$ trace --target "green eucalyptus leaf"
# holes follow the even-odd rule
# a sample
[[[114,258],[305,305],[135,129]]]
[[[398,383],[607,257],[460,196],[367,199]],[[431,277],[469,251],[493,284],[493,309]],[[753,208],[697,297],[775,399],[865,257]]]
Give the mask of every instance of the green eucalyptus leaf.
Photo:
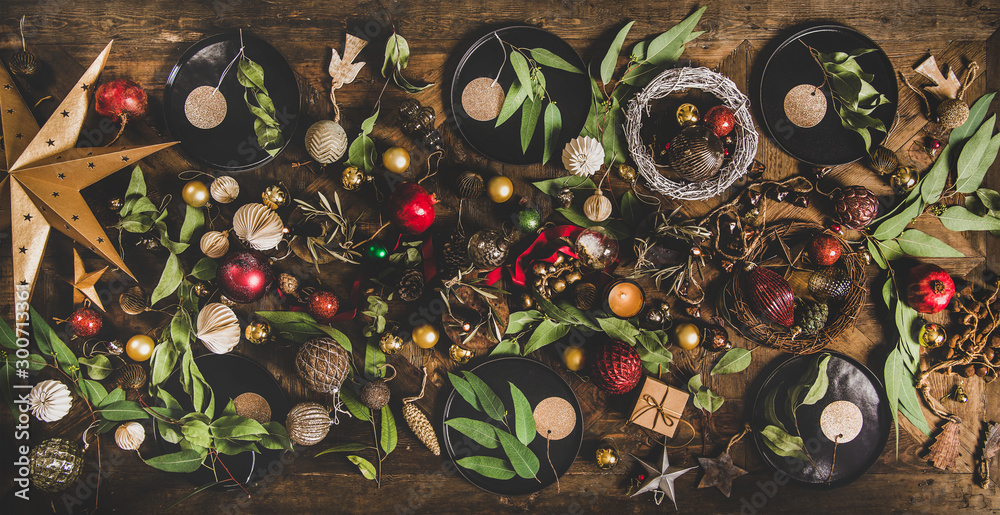
[[[915,229],[910,229],[903,232],[896,240],[899,244],[901,251],[907,255],[919,257],[964,257],[963,254],[940,240],[927,234]]]
[[[524,330],[531,325],[543,319],[544,315],[540,312],[536,310],[528,310],[511,313],[509,317],[508,325],[506,330],[506,334],[516,334]]]
[[[805,446],[801,437],[791,435],[779,427],[772,425],[767,425],[761,432],[764,441],[771,451],[780,456],[794,458],[803,461],[809,461],[808,456],[804,453]]]
[[[829,378],[827,372],[830,357],[829,353],[818,357],[814,361],[816,369],[815,378],[809,386],[803,399],[800,404],[803,405],[810,405],[814,404],[820,400],[826,395],[829,385]]]
[[[597,189],[591,178],[572,175],[571,176],[561,177],[534,182],[531,184],[547,195],[554,197],[558,195],[563,188],[591,190]]]
[[[206,257],[202,257],[195,265],[192,270],[191,275],[196,278],[201,280],[208,281],[215,279],[217,271],[218,264],[214,259]]]
[[[396,448],[398,439],[395,420],[392,412],[389,406],[385,405],[381,410],[381,420],[380,445],[383,451],[384,455],[388,455]]]
[[[630,190],[623,194],[621,198],[620,203],[623,218],[626,225],[634,230],[642,222],[645,217],[643,203],[638,199],[634,193]]]
[[[908,383],[909,373],[903,359],[898,347],[889,354],[884,367],[884,377],[887,397],[890,411],[892,415],[894,424],[896,428],[896,454],[898,458],[899,445],[898,411],[900,392]]]
[[[568,334],[570,327],[562,323],[547,319],[539,323],[532,333],[525,345],[523,353],[527,355],[548,345],[562,338]]]
[[[520,109],[522,105],[528,97],[528,92],[531,88],[530,83],[522,83],[515,81],[511,86],[507,92],[495,125],[496,128],[504,123]],[[499,87],[496,83],[493,87]]]
[[[108,357],[102,354],[98,354],[88,358],[79,357],[78,361],[89,377],[95,380],[102,380],[108,377],[114,369]]]
[[[489,356],[493,357],[500,356],[521,356],[521,351],[519,343],[513,339],[504,339],[497,344],[490,352]]]
[[[881,222],[872,234],[872,237],[878,240],[889,240],[894,238],[901,234],[907,225],[922,212],[924,205],[920,200],[914,199],[913,201],[896,214],[889,218]]]
[[[955,187],[959,193],[970,193],[978,189],[988,169],[995,159],[1000,148],[1000,136],[994,138],[992,135],[997,115],[993,115],[981,126],[962,148],[957,161],[957,177]]]
[[[535,91],[531,86],[532,82],[530,76],[530,70],[526,59],[518,50],[511,50],[509,59],[518,81],[524,87],[528,100],[536,100]]]
[[[613,318],[610,317],[606,318],[598,318],[597,323],[601,328],[610,338],[623,341],[631,345],[635,345],[639,330],[633,325],[625,319]]]
[[[693,39],[693,29],[707,8],[707,6],[701,8],[667,31],[661,34],[648,43],[645,54],[645,62],[657,66],[665,67],[673,65],[681,55],[687,42]]]
[[[750,365],[752,358],[751,352],[746,349],[736,347],[727,351],[715,366],[711,370],[711,375],[721,375],[735,373],[743,371]]]
[[[363,477],[369,480],[374,480],[377,476],[376,470],[372,463],[367,460],[356,455],[349,455],[347,457],[351,463],[357,466]]]
[[[485,413],[491,418],[497,421],[503,421],[506,414],[506,411],[500,399],[489,387],[486,383],[469,371],[463,371],[463,374],[475,393],[479,403]]]
[[[445,421],[444,424],[471,439],[481,446],[490,449],[496,449],[499,445],[499,441],[494,426],[485,422],[473,419],[461,417],[457,417]]]
[[[537,64],[564,71],[577,74],[583,74],[583,71],[571,64],[561,57],[555,54],[549,50],[544,48],[532,48],[528,50],[532,58]]]
[[[133,401],[121,400],[95,410],[101,417],[107,420],[118,421],[123,421],[140,420],[148,418],[148,415],[139,404]]]
[[[783,430],[786,430],[784,425],[779,418],[776,411],[776,399],[778,391],[776,388],[771,390],[765,397],[763,403],[765,419],[771,424],[776,426]]]
[[[529,98],[522,106],[522,115],[520,129],[520,137],[522,153],[526,153],[527,149],[531,142],[538,124],[538,121],[541,114],[542,98]]]
[[[968,139],[979,129],[989,110],[989,107],[996,93],[992,92],[982,96],[974,102],[970,108],[967,120],[960,126],[952,130],[949,136],[948,146],[952,146],[958,148],[965,144]]]
[[[178,452],[159,456],[142,460],[148,465],[162,471],[174,473],[190,473],[198,470],[201,466],[207,454],[207,451],[200,452],[196,450],[183,450]]]
[[[340,398],[349,411],[354,417],[366,422],[371,420],[371,413],[369,409],[361,403],[357,394],[352,387],[346,386],[340,389]]]
[[[980,188],[975,191],[976,196],[989,211],[1000,211],[1000,192],[990,189],[984,188]]]
[[[339,444],[324,450],[316,454],[314,457],[318,457],[326,454],[342,452],[358,452],[366,449],[366,445],[355,443],[346,443],[342,444]]]
[[[79,393],[88,400],[92,407],[99,406],[104,399],[109,395],[103,385],[94,380],[86,379],[81,379],[78,381],[79,389]]]
[[[614,39],[601,63],[600,72],[601,81],[606,84],[610,82],[617,64],[618,59],[625,40],[635,21],[630,21],[623,27],[619,31]]]
[[[459,395],[474,408],[479,411],[483,411],[482,410],[476,398],[475,392],[470,384],[464,379],[448,372],[448,376],[449,380]]]
[[[41,353],[54,357],[58,367],[72,379],[75,380],[80,378],[79,364],[75,355],[50,326],[41,315],[36,312],[33,307],[29,307],[29,316],[35,342]]]
[[[562,119],[560,111],[554,102],[549,102],[544,111],[543,122],[544,134],[543,157],[543,164],[547,163],[553,156],[559,156],[559,136],[562,126]]]
[[[947,229],[953,231],[973,231],[1000,230],[1000,219],[992,216],[978,216],[973,213],[964,207],[958,206],[953,206],[946,209],[938,218]]]
[[[507,480],[512,478],[517,474],[508,461],[499,458],[488,456],[470,456],[456,460],[456,464],[462,467],[473,471],[485,477],[501,480]]]
[[[151,296],[150,304],[154,305],[159,301],[173,294],[176,290],[184,276],[178,256],[172,252],[167,259],[159,281]]]
[[[515,437],[505,431],[497,429],[496,431],[501,445],[507,457],[518,476],[526,479],[535,477],[539,469],[539,461],[536,455],[525,445]]]
[[[951,158],[953,151],[953,145],[949,141],[941,150],[937,158],[925,176],[921,179],[919,188],[921,197],[926,204],[932,204],[937,202],[940,198],[943,192],[950,170]]]
[[[179,238],[180,242],[185,243],[189,242],[195,232],[199,230],[204,226],[205,220],[204,211],[200,208],[196,208],[186,204],[186,208],[184,220],[180,231]]]
[[[529,402],[522,392],[513,383],[509,383],[514,408],[515,428],[514,432],[518,440],[527,446],[534,438],[537,434],[533,411]]]

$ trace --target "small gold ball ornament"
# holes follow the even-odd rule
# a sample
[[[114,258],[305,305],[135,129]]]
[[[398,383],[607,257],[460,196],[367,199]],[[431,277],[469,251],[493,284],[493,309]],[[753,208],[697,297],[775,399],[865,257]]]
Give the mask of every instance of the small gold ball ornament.
[[[697,325],[690,323],[683,323],[676,326],[673,331],[674,341],[680,347],[685,350],[690,350],[696,348],[701,342],[701,335]]]
[[[206,205],[210,198],[210,192],[208,187],[202,182],[198,180],[191,180],[185,184],[182,190],[182,198],[186,204],[196,208],[200,208]]]
[[[619,454],[616,448],[608,442],[602,442],[595,451],[595,460],[598,467],[602,470],[610,470],[616,467],[619,461]]]
[[[916,185],[918,181],[918,173],[913,167],[907,166],[898,166],[890,177],[890,185],[896,192],[901,194],[910,192]]]
[[[262,320],[258,320],[247,325],[244,333],[247,340],[254,344],[263,344],[269,341],[271,333],[271,328],[268,322]]]
[[[918,343],[923,346],[929,348],[937,348],[944,344],[947,338],[947,334],[945,330],[941,325],[934,323],[928,323],[921,326],[918,335]]]
[[[475,356],[475,352],[458,346],[457,344],[452,344],[449,349],[449,357],[455,362],[459,364],[466,364]]]
[[[676,114],[676,118],[679,125],[683,127],[690,126],[696,124],[700,121],[700,114],[698,108],[694,105],[690,103],[684,103],[678,107]]]
[[[8,62],[11,72],[15,75],[28,77],[36,74],[39,69],[39,61],[35,55],[25,50],[21,50],[14,53],[11,57]]]
[[[636,169],[630,165],[624,164],[619,164],[616,168],[618,176],[624,181],[630,183],[636,179],[637,173]]]
[[[289,193],[284,184],[279,182],[279,183],[271,185],[264,189],[261,196],[263,204],[272,210],[276,210],[286,205],[289,201],[290,197]]]
[[[405,173],[410,164],[410,156],[407,150],[401,147],[391,147],[383,153],[383,166],[392,173],[400,174]]]
[[[577,373],[585,367],[585,352],[583,348],[578,346],[568,346],[563,353],[563,361],[566,368]]]
[[[155,346],[154,340],[150,336],[143,334],[137,334],[130,338],[126,344],[126,354],[133,360],[139,362],[145,361],[150,358]]]
[[[343,188],[348,191],[354,191],[360,188],[364,184],[366,177],[364,173],[358,167],[351,166],[344,169],[341,176]]]
[[[420,348],[427,349],[434,347],[437,343],[439,341],[440,335],[439,331],[433,325],[428,323],[415,327],[412,331],[411,336],[414,343]]]
[[[381,336],[379,344],[380,348],[384,354],[393,355],[399,352],[403,348],[404,342],[403,338],[395,334],[387,332]]]
[[[122,311],[130,315],[137,315],[146,311],[149,307],[148,301],[142,288],[137,285],[128,289],[119,296],[119,303]]]
[[[487,193],[491,200],[496,203],[503,203],[509,200],[513,195],[514,190],[512,181],[507,177],[500,175],[491,177],[486,184]]]

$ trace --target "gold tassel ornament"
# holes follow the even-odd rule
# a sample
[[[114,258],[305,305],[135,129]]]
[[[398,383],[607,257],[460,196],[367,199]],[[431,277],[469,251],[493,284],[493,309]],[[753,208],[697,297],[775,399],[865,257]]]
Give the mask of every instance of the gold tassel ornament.
[[[404,418],[407,424],[425,446],[436,456],[440,456],[440,449],[438,438],[432,425],[425,414],[413,403],[423,398],[427,379],[426,367],[422,367],[423,377],[421,390],[418,396],[403,399],[403,412]]]

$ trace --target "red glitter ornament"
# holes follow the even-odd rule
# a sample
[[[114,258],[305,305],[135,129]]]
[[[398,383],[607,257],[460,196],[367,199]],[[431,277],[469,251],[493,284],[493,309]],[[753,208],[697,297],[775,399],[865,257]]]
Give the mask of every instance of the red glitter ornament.
[[[339,299],[334,293],[328,290],[318,290],[311,295],[308,300],[308,310],[319,323],[328,323],[333,320],[339,307]]]
[[[595,383],[607,392],[614,394],[621,394],[629,392],[637,386],[642,376],[642,365],[638,354],[634,348],[620,341],[610,341],[600,347],[593,360],[592,369]]]
[[[259,252],[242,250],[243,251],[231,251],[223,257],[219,264],[217,274],[217,281],[220,289],[225,296],[237,303],[247,303],[259,300],[269,291],[274,280],[274,273],[266,256]]]
[[[735,117],[732,111],[727,106],[721,105],[717,105],[708,110],[703,119],[705,126],[719,137],[722,138],[732,132],[735,126]]]
[[[831,235],[825,234],[816,236],[807,247],[807,252],[810,259],[814,263],[821,266],[828,266],[833,264],[840,258],[842,250],[841,244],[837,238]]]
[[[432,224],[435,218],[434,204],[437,202],[436,198],[420,185],[413,182],[402,182],[392,192],[388,200],[388,207],[390,219],[401,229],[408,234],[420,234],[427,230]]]
[[[82,307],[73,312],[68,321],[70,328],[77,336],[84,337],[91,337],[97,334],[103,326],[103,319],[97,311],[88,307]]]

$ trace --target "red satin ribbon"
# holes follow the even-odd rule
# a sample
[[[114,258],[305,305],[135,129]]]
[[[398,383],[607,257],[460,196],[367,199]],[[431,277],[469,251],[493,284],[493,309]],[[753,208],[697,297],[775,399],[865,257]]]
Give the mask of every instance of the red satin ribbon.
[[[557,242],[559,238],[567,237],[572,241],[585,229],[575,226],[565,225],[553,227],[542,232],[530,246],[516,259],[511,271],[511,278],[514,283],[523,287],[526,283],[526,277],[525,266],[529,266],[531,262],[538,260],[551,263],[555,261],[559,253],[563,254],[573,258],[579,258],[571,245],[561,244],[553,249],[547,247],[550,243]]]

